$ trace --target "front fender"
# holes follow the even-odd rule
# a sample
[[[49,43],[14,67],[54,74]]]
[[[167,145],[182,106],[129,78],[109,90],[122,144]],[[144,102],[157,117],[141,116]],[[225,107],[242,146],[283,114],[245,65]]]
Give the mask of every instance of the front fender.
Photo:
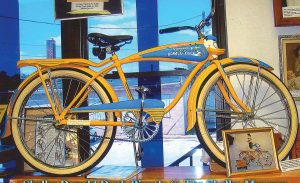
[[[11,97],[7,112],[8,117],[9,116],[12,116],[12,110],[14,106],[13,106],[15,102],[18,98],[20,94],[27,85],[29,83],[38,76],[38,72],[34,72],[23,81],[15,91],[13,96]],[[97,79],[97,82],[100,83],[110,96],[112,101],[112,102],[116,102],[119,101],[119,100],[116,93],[113,88],[104,78],[99,76]],[[92,76],[96,74],[94,71],[84,67],[76,66],[68,66],[67,68],[65,67],[56,67],[51,70],[60,70],[65,69],[70,70],[76,70],[80,72],[84,73],[90,76]],[[8,136],[11,135],[10,120],[8,119],[6,123],[6,130],[4,135],[3,138]],[[43,68],[42,73],[43,73],[47,70]],[[120,114],[115,114],[119,117],[120,117]]]
[[[190,91],[187,104],[188,110],[187,110],[188,115],[187,116],[188,120],[187,131],[190,131],[194,126],[196,122],[196,116],[197,112],[196,111],[197,105],[197,101],[200,90],[200,88],[206,81],[210,74],[217,71],[217,66],[214,64],[210,64],[204,69],[196,79],[193,84]],[[233,57],[231,58],[227,58],[220,60],[216,60],[216,62],[220,62],[223,67],[234,64],[250,64],[259,66],[264,68],[268,70],[273,70],[273,68],[264,62],[256,59],[243,57]]]
[[[244,57],[229,57],[231,58],[227,58],[220,60],[222,66],[223,64],[223,66],[234,63],[238,63],[253,64],[264,68],[268,70],[274,70],[273,67],[272,67],[264,62],[257,59]]]

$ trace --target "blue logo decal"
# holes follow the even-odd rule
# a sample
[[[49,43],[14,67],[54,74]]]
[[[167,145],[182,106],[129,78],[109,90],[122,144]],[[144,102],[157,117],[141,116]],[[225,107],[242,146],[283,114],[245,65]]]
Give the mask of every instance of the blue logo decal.
[[[170,48],[168,48],[156,51],[150,53],[142,54],[141,57],[146,58],[150,58],[152,57],[157,58],[155,57],[169,58],[180,59],[194,61],[201,61],[205,60],[208,56],[208,53],[205,46],[202,44],[196,44],[194,45],[186,46],[182,46]]]

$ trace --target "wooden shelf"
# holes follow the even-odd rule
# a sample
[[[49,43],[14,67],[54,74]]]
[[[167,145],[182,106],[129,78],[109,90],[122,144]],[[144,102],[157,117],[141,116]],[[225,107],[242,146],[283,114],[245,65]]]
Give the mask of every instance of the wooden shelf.
[[[16,173],[15,169],[11,168],[0,168],[0,177],[2,178],[6,177],[10,177],[16,174]]]
[[[157,182],[158,180],[163,181],[168,181],[175,180],[179,181],[188,180],[210,181],[223,182],[226,180],[232,180],[232,182],[245,182],[245,180],[259,182],[277,182],[294,183],[300,181],[300,170],[291,171],[282,173],[282,172],[266,174],[260,174],[248,176],[238,177],[231,177],[229,178],[223,173],[218,174],[210,172],[209,167],[166,167],[162,168],[147,168],[136,176],[131,179],[141,180],[143,182]],[[42,180],[46,180],[49,182],[61,182],[66,181],[69,183],[75,182],[77,183],[90,181],[91,182],[98,182],[102,179],[87,179],[83,176],[71,177],[56,177],[46,176],[39,174],[25,174],[23,175],[18,175],[11,179],[11,182],[18,183],[22,183],[26,180],[31,180],[34,182],[42,182]],[[108,182],[120,182],[120,180],[105,180]],[[131,182],[131,180],[127,180],[127,182]]]

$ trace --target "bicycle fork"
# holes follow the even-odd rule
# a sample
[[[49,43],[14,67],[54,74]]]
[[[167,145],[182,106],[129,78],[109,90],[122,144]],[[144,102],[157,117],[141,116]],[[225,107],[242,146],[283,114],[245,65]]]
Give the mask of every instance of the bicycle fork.
[[[211,62],[216,65],[218,70],[219,71],[224,82],[226,87],[228,88],[229,92],[234,100],[242,109],[244,111],[247,113],[249,113],[253,111],[246,105],[243,102],[237,95],[229,79],[222,66],[218,60]],[[218,79],[217,84],[225,100],[232,109],[235,113],[236,112],[240,113],[241,111],[232,103],[228,93],[223,83],[219,80]],[[259,71],[260,73],[260,68]]]

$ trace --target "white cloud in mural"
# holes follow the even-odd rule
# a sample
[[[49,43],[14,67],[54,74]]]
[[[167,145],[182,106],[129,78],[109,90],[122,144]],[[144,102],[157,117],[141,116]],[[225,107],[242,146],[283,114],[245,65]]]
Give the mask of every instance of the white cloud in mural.
[[[54,37],[50,38],[53,39],[54,39],[56,44],[56,46],[61,46],[61,36],[59,35]]]
[[[111,22],[116,23],[125,21],[131,19],[136,19],[136,7],[134,2],[126,1],[124,3],[124,7],[125,5],[124,11],[122,15],[117,15],[101,16],[93,18],[97,21],[104,22]]]
[[[130,21],[128,22],[124,22],[120,24],[97,24],[90,27],[89,32],[96,32],[108,35],[131,35],[135,37],[136,37],[136,29],[122,29],[125,27],[134,27],[136,26],[136,22],[134,21]]]

